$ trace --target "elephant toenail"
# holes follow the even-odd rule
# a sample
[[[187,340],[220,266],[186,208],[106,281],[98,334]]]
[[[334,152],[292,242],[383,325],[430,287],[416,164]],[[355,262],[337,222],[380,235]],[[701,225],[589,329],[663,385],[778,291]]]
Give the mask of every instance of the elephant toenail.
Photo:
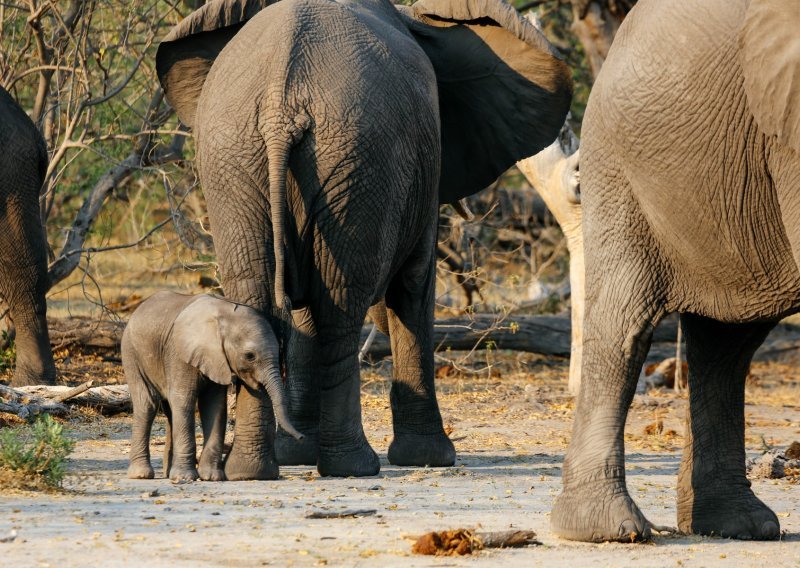
[[[780,533],[780,529],[777,523],[771,520],[770,520],[763,523],[761,527],[761,537],[765,539],[774,539],[778,537]]]
[[[639,537],[639,532],[637,527],[635,523],[631,520],[627,520],[622,522],[619,529],[619,537],[624,540],[630,539],[631,542],[635,542]]]

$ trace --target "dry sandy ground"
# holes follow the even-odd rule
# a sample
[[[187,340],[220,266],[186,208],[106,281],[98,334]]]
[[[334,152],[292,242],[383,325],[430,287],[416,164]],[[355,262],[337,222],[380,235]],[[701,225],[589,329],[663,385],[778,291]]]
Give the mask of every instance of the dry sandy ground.
[[[309,467],[284,468],[280,481],[173,485],[168,480],[136,481],[125,479],[130,418],[81,420],[67,426],[78,441],[63,494],[0,494],[0,538],[15,528],[19,538],[0,546],[0,566],[14,566],[280,566],[582,566],[800,566],[800,487],[787,480],[755,480],[754,491],[778,513],[785,536],[780,542],[761,543],[678,536],[657,536],[651,543],[637,545],[572,543],[558,539],[549,530],[549,512],[560,487],[560,465],[569,434],[572,404],[564,389],[567,363],[526,355],[507,357],[495,370],[500,375],[452,376],[439,379],[443,415],[460,454],[455,467],[440,469],[397,468],[384,461],[390,434],[385,368],[364,374],[364,414],[368,437],[384,460],[379,477],[355,479],[322,479]],[[685,400],[664,391],[654,391],[636,398],[626,436],[629,488],[652,523],[675,525],[675,485]],[[782,448],[800,437],[800,385],[794,368],[773,364],[757,364],[748,387],[747,452],[757,456],[765,443]],[[524,549],[485,551],[467,558],[412,556],[409,535],[460,527],[502,530],[510,527],[536,530],[543,545]],[[307,519],[309,511],[336,511],[347,509],[376,509],[376,515],[353,519]],[[154,456],[163,450],[163,423],[159,423],[153,446]],[[662,433],[645,434],[646,426],[663,421]]]

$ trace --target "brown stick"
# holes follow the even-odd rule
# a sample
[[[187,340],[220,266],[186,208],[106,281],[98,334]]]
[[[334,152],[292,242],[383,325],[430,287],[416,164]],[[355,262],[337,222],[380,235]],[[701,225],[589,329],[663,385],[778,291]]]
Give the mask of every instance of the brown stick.
[[[345,510],[337,512],[313,511],[306,514],[305,518],[312,519],[326,519],[349,518],[353,518],[373,515],[377,513],[377,509],[353,509],[351,510]]]
[[[81,385],[57,395],[51,398],[54,402],[62,403],[81,394],[86,391],[94,385],[94,380],[89,380]]]

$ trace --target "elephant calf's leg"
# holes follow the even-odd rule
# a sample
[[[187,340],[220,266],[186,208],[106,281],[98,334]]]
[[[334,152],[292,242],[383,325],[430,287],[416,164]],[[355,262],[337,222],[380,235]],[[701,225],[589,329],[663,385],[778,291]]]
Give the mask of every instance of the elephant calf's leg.
[[[686,430],[686,443],[678,482],[678,525],[683,532],[747,539],[776,539],[780,533],[778,520],[775,514],[754,495],[745,474],[744,421],[744,385],[753,354],[775,324],[770,323],[726,324],[696,315],[684,314],[681,319],[687,342],[690,401]]]
[[[152,424],[156,415],[158,404],[154,394],[137,374],[136,378],[132,377],[129,370],[127,378],[133,403],[133,423],[128,473],[128,477],[132,479],[153,479],[154,471],[151,464],[149,446]]]
[[[439,467],[452,466],[455,461],[455,449],[449,437],[445,434],[435,392],[433,356],[433,313],[435,274],[435,265],[432,257],[424,256],[420,259],[413,259],[394,279],[386,295],[387,314],[393,359],[393,378],[390,396],[393,422],[394,438],[389,448],[388,457],[391,464],[404,466],[430,466]]]
[[[319,373],[317,362],[319,355],[316,330],[309,308],[305,307],[292,311],[293,325],[286,360],[287,369],[285,385],[290,417],[294,425],[304,436],[303,440],[298,440],[279,428],[276,435],[276,454],[279,465],[317,465],[319,451],[319,430],[320,408]]]
[[[222,457],[227,419],[227,387],[215,384],[208,384],[200,395],[198,403],[201,422],[204,438],[204,443],[199,462],[198,472],[201,479],[208,481],[225,481],[225,476],[222,466]]]
[[[342,477],[376,475],[380,470],[380,464],[377,456],[368,442],[364,433],[361,419],[360,376],[357,354],[360,326],[348,330],[343,326],[331,327],[329,335],[320,330],[321,377],[320,382],[320,417],[318,470],[321,475]]]
[[[185,393],[170,395],[170,405],[172,413],[172,446],[173,456],[170,471],[170,479],[176,482],[197,480],[199,476],[196,465],[195,415],[196,397]]]

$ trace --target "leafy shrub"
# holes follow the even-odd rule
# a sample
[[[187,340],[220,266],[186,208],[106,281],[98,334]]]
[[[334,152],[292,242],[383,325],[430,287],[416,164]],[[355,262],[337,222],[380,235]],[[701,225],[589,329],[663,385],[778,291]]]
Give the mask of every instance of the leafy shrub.
[[[32,425],[19,428],[6,428],[0,431],[0,485],[10,488],[27,489],[52,489],[60,487],[65,473],[66,457],[73,451],[74,443],[65,437],[62,426],[48,414],[37,418]]]

